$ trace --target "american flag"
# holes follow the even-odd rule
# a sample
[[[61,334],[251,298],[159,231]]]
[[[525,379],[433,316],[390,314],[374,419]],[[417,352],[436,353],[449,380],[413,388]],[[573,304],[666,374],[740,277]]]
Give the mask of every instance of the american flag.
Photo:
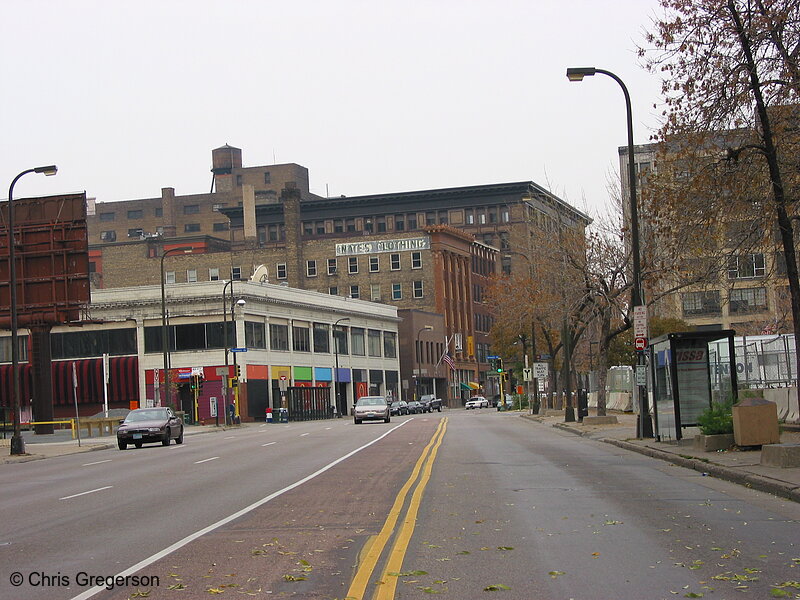
[[[456,370],[456,366],[454,361],[452,357],[450,356],[449,352],[445,352],[442,356],[442,360],[449,365],[450,369],[454,371]]]

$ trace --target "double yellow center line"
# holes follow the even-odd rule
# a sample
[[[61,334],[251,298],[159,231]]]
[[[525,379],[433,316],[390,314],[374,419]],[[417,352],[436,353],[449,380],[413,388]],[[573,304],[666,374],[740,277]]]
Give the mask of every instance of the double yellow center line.
[[[383,526],[367,550],[356,573],[346,596],[347,600],[364,600],[367,587],[377,564],[394,532],[404,506],[409,490],[417,483],[388,557],[381,578],[382,585],[378,587],[374,595],[374,600],[390,600],[394,597],[398,576],[387,576],[387,573],[400,572],[403,560],[412,536],[423,494],[431,475],[432,467],[447,427],[446,416],[440,422],[434,434],[416,463],[409,478],[399,492]]]

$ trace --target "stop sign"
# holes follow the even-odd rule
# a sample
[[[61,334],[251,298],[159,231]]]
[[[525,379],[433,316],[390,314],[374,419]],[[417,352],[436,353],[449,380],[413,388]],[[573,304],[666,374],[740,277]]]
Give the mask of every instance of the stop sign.
[[[636,351],[641,351],[646,349],[647,347],[647,339],[643,337],[637,337],[634,342],[634,346]]]

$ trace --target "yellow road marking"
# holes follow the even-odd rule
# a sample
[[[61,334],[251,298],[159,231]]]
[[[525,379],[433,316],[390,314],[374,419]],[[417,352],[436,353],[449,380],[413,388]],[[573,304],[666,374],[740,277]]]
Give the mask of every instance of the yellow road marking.
[[[431,475],[432,467],[446,430],[446,418],[441,431],[432,449],[425,464],[422,475],[417,486],[414,491],[406,514],[388,559],[382,578],[384,584],[378,588],[374,600],[392,600],[394,596],[399,576],[387,576],[387,573],[399,573],[402,569],[402,564],[416,524],[417,517],[423,494]]]
[[[369,580],[388,541],[393,532],[406,498],[408,491],[416,480],[429,453],[440,433],[444,431],[447,418],[443,418],[440,422],[435,433],[424,449],[409,478],[399,492],[383,526],[378,535],[374,537],[352,581],[345,598],[359,600],[364,598]]]

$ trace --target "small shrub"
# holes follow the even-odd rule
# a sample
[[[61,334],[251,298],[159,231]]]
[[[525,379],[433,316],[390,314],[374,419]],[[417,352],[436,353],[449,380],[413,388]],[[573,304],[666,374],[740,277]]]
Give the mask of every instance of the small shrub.
[[[734,433],[732,414],[732,409],[733,401],[729,400],[723,403],[715,402],[698,417],[698,425],[703,435],[730,434]]]

